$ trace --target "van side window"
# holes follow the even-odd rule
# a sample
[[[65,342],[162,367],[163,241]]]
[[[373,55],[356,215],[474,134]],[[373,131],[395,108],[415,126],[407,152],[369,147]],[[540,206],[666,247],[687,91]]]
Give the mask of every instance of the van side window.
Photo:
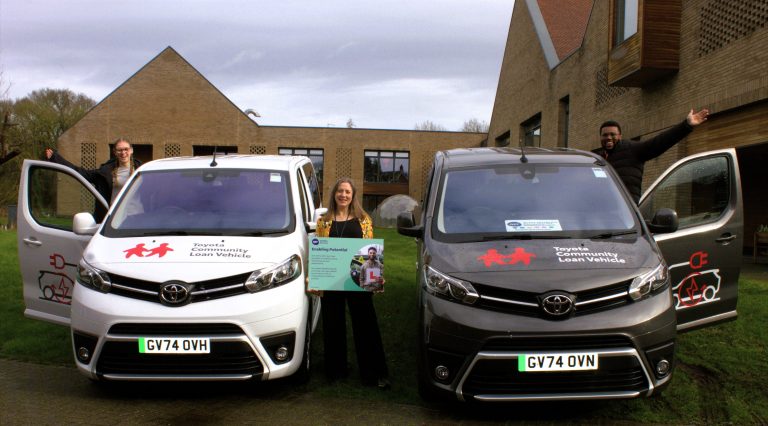
[[[679,228],[682,229],[707,223],[717,221],[728,208],[731,186],[729,164],[728,159],[724,156],[702,158],[683,165],[669,174],[654,190],[652,194],[642,202],[640,209],[645,220],[650,221],[656,211],[664,207],[673,209],[677,212],[679,220]]]
[[[314,209],[320,208],[322,198],[321,189],[312,163],[307,163],[302,166],[302,169],[309,185],[311,198],[313,203]]]
[[[66,173],[45,168],[33,168],[30,172],[27,202],[34,220],[42,226],[72,231],[73,216],[77,213],[82,212],[95,213],[95,206],[98,202],[93,194],[82,184],[78,180]]]
[[[304,222],[311,220],[311,216],[308,199],[306,191],[306,186],[305,180],[300,170],[297,170],[297,182],[299,189],[299,194],[301,201],[302,215]]]
[[[423,193],[423,198],[420,202],[418,206],[414,210],[414,217],[417,223],[425,223],[424,216],[426,213],[426,207],[431,195],[431,190],[433,186],[435,178],[435,172],[436,168],[434,163],[431,167],[426,180],[425,187]]]

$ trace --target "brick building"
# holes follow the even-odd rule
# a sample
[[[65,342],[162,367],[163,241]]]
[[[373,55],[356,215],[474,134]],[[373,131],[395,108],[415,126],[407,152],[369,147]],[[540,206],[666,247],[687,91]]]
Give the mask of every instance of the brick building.
[[[406,194],[420,200],[425,178],[436,150],[458,147],[479,146],[486,137],[485,133],[439,132],[335,128],[260,126],[236,106],[172,48],[168,47],[100,102],[82,119],[59,138],[58,147],[63,156],[87,168],[95,168],[110,157],[110,143],[119,137],[126,137],[134,146],[134,155],[142,161],[175,156],[210,155],[215,147],[218,152],[249,154],[295,154],[309,156],[314,162],[322,180],[325,198],[336,179],[343,176],[351,176],[362,190],[364,207],[370,212],[385,197],[395,194]]]
[[[603,1],[581,0],[517,0],[514,7],[487,142],[490,146],[525,145],[548,147],[564,146],[588,150],[599,147],[598,126],[609,118],[621,122],[624,139],[648,137],[683,120],[689,109],[709,108],[710,119],[661,157],[646,164],[644,189],[673,162],[687,155],[720,148],[736,148],[739,158],[745,209],[745,245],[751,248],[753,232],[759,224],[768,224],[768,198],[762,185],[768,183],[768,169],[764,166],[768,153],[768,2],[753,0],[619,0]]]

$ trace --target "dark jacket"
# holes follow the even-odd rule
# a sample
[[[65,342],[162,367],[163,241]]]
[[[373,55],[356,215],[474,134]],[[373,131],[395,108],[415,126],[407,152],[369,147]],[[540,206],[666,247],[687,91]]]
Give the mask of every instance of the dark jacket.
[[[87,169],[75,165],[71,163],[55,151],[48,161],[67,166],[73,169],[90,182],[108,203],[111,201],[113,186],[113,171],[117,166],[117,160],[112,158],[103,164],[97,169]],[[101,222],[106,215],[107,210],[97,201],[95,201],[94,216],[97,222]],[[134,169],[138,168],[141,164],[140,160],[133,159],[134,165]]]
[[[638,204],[641,194],[641,189],[645,162],[658,157],[689,134],[694,129],[685,120],[678,124],[650,139],[642,141],[621,140],[609,151],[601,147],[592,151],[606,159],[616,171],[629,191],[634,201]]]

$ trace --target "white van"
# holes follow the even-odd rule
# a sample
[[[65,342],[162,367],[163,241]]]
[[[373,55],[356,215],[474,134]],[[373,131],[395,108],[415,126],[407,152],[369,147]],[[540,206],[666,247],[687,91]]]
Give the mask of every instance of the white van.
[[[97,224],[93,217],[95,204],[108,205],[95,188],[70,168],[53,163],[29,160],[24,161],[19,193],[18,248],[23,279],[26,316],[70,326],[76,365],[81,372],[95,380],[267,380],[290,376],[306,380],[310,365],[310,336],[319,316],[319,298],[305,294],[308,237],[313,235],[317,216],[322,214],[320,188],[311,161],[304,157],[230,155],[226,156],[172,158],[152,161],[139,168],[122,190],[102,223]]]

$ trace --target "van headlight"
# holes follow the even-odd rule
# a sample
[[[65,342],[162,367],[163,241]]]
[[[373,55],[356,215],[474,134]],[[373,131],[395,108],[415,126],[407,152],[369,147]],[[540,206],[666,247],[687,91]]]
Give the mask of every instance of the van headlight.
[[[106,293],[110,291],[112,286],[111,280],[109,276],[106,272],[96,268],[89,264],[82,258],[78,266],[77,281],[81,284],[94,290]]]
[[[670,281],[668,269],[665,263],[661,262],[658,266],[648,273],[644,274],[633,279],[633,280],[629,287],[628,295],[634,300],[638,300],[645,296],[669,285]]]
[[[293,256],[275,266],[271,266],[267,268],[255,271],[249,276],[244,285],[249,292],[253,293],[280,286],[293,280],[301,274],[301,261],[298,255]]]
[[[479,294],[469,282],[446,275],[429,266],[425,267],[425,280],[428,291],[433,294],[445,296],[456,301],[468,304],[473,304],[479,298]]]

